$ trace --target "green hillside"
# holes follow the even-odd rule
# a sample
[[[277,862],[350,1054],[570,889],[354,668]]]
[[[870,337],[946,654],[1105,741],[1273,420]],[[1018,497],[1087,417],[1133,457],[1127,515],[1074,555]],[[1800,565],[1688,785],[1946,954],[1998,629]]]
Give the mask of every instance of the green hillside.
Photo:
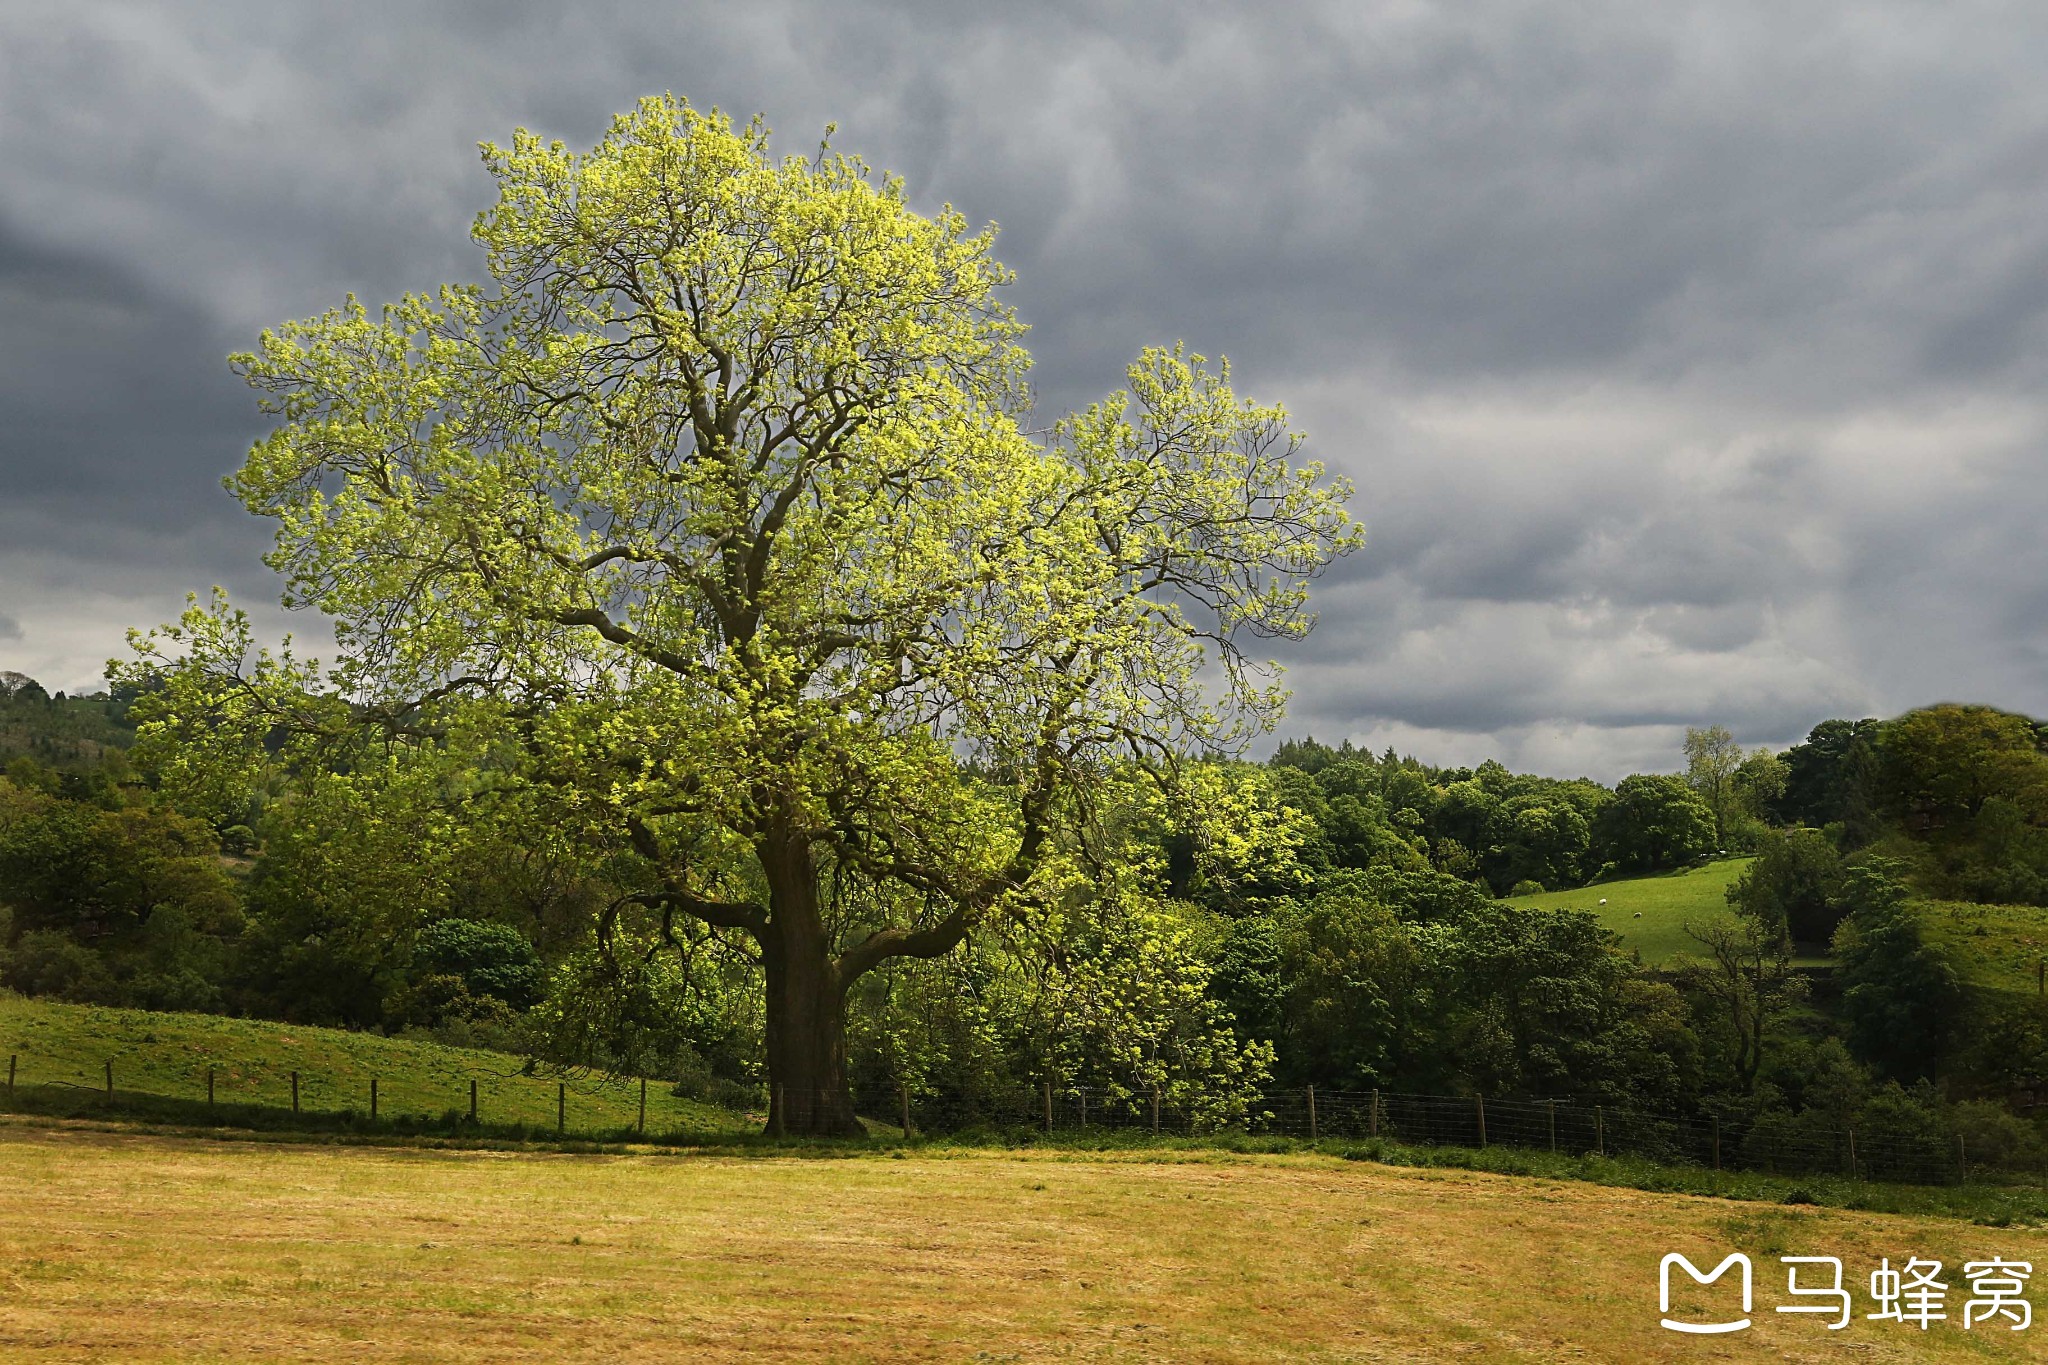
[[[134,733],[123,703],[101,695],[50,698],[36,682],[17,672],[0,670],[0,770],[16,759],[26,757],[47,768],[69,771],[93,768],[133,743]]]
[[[380,1118],[435,1117],[468,1110],[470,1081],[478,1082],[478,1118],[483,1124],[555,1127],[558,1081],[567,1085],[566,1126],[570,1134],[615,1132],[637,1122],[640,1086],[633,1080],[588,1073],[573,1076],[521,1075],[521,1059],[502,1054],[320,1028],[193,1014],[164,1013],[50,1003],[0,992],[0,1067],[14,1057],[19,1087],[97,1091],[105,1086],[105,1066],[111,1061],[117,1099],[124,1094],[203,1102],[207,1094],[207,1069],[213,1067],[216,1098],[222,1104],[290,1108],[292,1071],[298,1072],[301,1110],[331,1113],[368,1111],[370,1079],[377,1077]],[[666,1083],[648,1084],[647,1132],[754,1132],[761,1122],[711,1105],[675,1097]]]
[[[1529,908],[1580,909],[1595,912],[1603,926],[1621,935],[1623,951],[1639,951],[1646,963],[1658,963],[1678,953],[1697,951],[1699,946],[1684,931],[1685,922],[1732,917],[1725,892],[1752,860],[1732,857],[1695,868],[1515,899],[1516,905]]]
[[[1978,987],[2028,995],[2038,994],[2041,982],[2040,965],[2048,956],[2048,908],[2014,905],[1995,905],[1942,901],[1919,902],[1921,924],[1927,939],[1941,948],[1963,977]]]

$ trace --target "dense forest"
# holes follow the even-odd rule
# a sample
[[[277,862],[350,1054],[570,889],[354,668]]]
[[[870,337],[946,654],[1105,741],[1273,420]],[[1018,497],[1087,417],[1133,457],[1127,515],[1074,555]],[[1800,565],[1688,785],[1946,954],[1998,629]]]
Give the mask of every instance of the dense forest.
[[[1677,774],[1636,774],[1610,787],[1292,739],[1263,764],[1211,762],[1185,771],[1170,793],[1137,768],[1098,774],[1070,893],[1041,913],[934,960],[897,962],[858,983],[851,1018],[854,1075],[867,1086],[909,1085],[933,1107],[969,1122],[1045,1076],[1138,1093],[1159,1084],[1182,1106],[1231,1122],[1270,1084],[1572,1099],[1659,1112],[1821,1123],[1860,1116],[1867,1129],[1968,1121],[1983,1152],[2039,1146],[2032,1120],[2048,1074],[2048,1004],[2009,982],[2036,973],[2048,932],[1983,945],[2003,974],[1981,972],[1933,942],[1924,927],[1937,902],[2048,907],[2048,726],[1985,706],[1937,705],[1888,720],[1825,720],[1788,751],[1742,751],[1719,726],[1689,731]],[[575,845],[480,771],[461,781],[368,761],[316,771],[253,760],[240,790],[184,780],[177,749],[134,743],[129,694],[54,698],[21,674],[0,678],[0,979],[14,990],[63,1000],[225,1013],[430,1036],[568,1062],[639,1068],[707,1098],[749,1101],[763,1076],[759,962],[717,930],[665,921],[624,902],[619,868]],[[1727,893],[1734,915],[1691,926],[1693,951],[1653,964],[1623,954],[1590,913],[1528,906],[1544,893],[1739,856],[1750,859]]]

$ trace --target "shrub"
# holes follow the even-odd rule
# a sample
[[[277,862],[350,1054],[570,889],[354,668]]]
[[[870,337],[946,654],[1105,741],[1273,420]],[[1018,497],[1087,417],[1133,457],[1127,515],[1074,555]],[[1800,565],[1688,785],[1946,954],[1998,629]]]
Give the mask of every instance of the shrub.
[[[7,983],[28,995],[51,997],[75,1003],[102,1004],[122,1004],[122,990],[98,955],[57,930],[33,930],[23,934],[8,963]]]
[[[414,950],[414,965],[429,977],[443,976],[457,978],[468,995],[501,1001],[513,1011],[523,1011],[539,1001],[545,989],[543,965],[530,943],[511,926],[487,921],[444,919],[427,924],[419,933]]]

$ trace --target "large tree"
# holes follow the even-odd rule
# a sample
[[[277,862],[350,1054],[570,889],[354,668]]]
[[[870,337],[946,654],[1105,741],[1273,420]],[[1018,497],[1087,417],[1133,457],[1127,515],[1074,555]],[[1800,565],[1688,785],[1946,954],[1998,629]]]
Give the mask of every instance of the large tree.
[[[1687,761],[1686,782],[1707,806],[1713,816],[1715,837],[1718,845],[1725,847],[1736,806],[1735,778],[1745,755],[1726,727],[1716,725],[1709,727],[1687,727],[1683,747]]]
[[[851,983],[887,959],[944,955],[990,915],[1023,914],[1072,883],[1070,828],[1091,776],[1119,754],[1171,774],[1175,754],[1228,749],[1271,727],[1284,695],[1242,642],[1307,631],[1306,582],[1359,539],[1342,482],[1303,462],[1283,411],[1236,398],[1226,369],[1178,349],[1145,351],[1128,371],[1128,390],[1041,430],[1030,427],[1021,326],[994,293],[1010,277],[958,212],[914,213],[901,184],[823,146],[812,157],[771,158],[765,133],[668,97],[645,100],[586,155],[525,132],[483,153],[500,195],[473,229],[491,282],[409,297],[375,317],[356,303],[280,328],[235,362],[279,421],[229,483],[250,510],[278,521],[271,565],[287,577],[286,601],[330,616],[341,657],[328,674],[245,654],[245,628],[199,610],[167,637],[193,646],[156,722],[195,744],[289,716],[309,730],[376,723],[395,744],[468,746],[619,870],[634,906],[675,934],[692,922],[751,944],[765,970],[772,1128],[822,1134],[857,1131],[845,1070],[845,1004]]]

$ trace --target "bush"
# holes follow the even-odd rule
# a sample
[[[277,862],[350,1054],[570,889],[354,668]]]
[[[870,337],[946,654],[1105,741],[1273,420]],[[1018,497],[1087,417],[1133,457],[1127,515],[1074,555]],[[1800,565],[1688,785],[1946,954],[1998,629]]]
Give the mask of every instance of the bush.
[[[544,992],[545,978],[542,963],[530,943],[516,930],[507,925],[487,921],[444,919],[427,924],[419,933],[414,950],[414,965],[429,977],[455,977],[469,996],[499,1000],[514,1011],[523,1011],[538,1002]]]
[[[1728,890],[1728,900],[1740,911],[1804,944],[1827,944],[1844,914],[1843,893],[1846,878],[1840,857],[1824,835],[1810,829],[1765,834],[1759,841],[1757,858]]]
[[[7,983],[27,995],[50,997],[74,1003],[101,1004],[123,1004],[121,988],[98,955],[57,930],[33,930],[22,935],[8,963]]]
[[[1893,1080],[1868,1098],[1858,1114],[1859,1174],[1872,1178],[1927,1183],[1939,1181],[1955,1168],[1954,1142],[1943,1122],[1930,1087],[1919,1087],[1911,1094]]]
[[[1991,1165],[2007,1171],[2048,1169],[2048,1141],[2040,1127],[2016,1116],[2002,1105],[1982,1100],[1958,1103],[1949,1110],[1949,1125],[1962,1142],[1959,1156],[1967,1159],[1970,1166]]]

